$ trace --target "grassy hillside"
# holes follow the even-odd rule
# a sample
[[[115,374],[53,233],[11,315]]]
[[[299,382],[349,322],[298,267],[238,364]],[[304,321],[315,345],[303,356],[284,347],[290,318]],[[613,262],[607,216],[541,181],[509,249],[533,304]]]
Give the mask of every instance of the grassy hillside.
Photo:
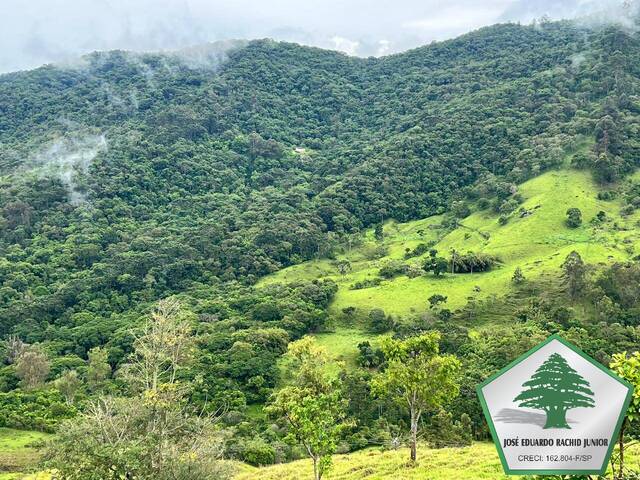
[[[338,284],[339,290],[330,308],[336,323],[333,332],[317,336],[336,359],[351,363],[356,356],[358,343],[374,337],[365,333],[356,325],[343,326],[344,318],[340,311],[347,307],[355,307],[361,317],[373,308],[382,308],[386,313],[401,317],[427,311],[429,296],[437,293],[448,296],[447,307],[453,310],[463,307],[471,298],[479,301],[501,297],[514,289],[511,279],[516,267],[520,267],[526,278],[558,283],[560,265],[572,250],[577,250],[587,263],[596,264],[635,257],[640,234],[637,229],[638,213],[624,217],[619,214],[622,205],[621,200],[603,201],[596,197],[601,188],[594,183],[591,173],[568,169],[548,172],[520,185],[519,191],[525,200],[520,209],[511,214],[506,225],[498,224],[498,215],[490,209],[475,212],[463,220],[457,228],[446,234],[439,226],[442,218],[437,216],[406,223],[387,222],[384,228],[385,237],[381,244],[375,241],[372,230],[366,231],[361,244],[332,260],[311,261],[282,270],[264,279],[261,285],[279,282],[285,283],[303,279],[330,278]],[[447,257],[452,248],[461,253],[469,251],[482,252],[498,256],[503,264],[488,272],[469,274],[448,274],[440,278],[430,274],[414,278],[403,276],[383,281],[380,286],[356,290],[350,288],[355,282],[377,277],[381,267],[388,261],[402,259],[406,249],[428,241],[437,241],[435,248]],[[506,321],[495,307],[481,317],[471,316],[468,323],[475,328],[482,328],[485,324]],[[566,212],[571,206],[582,210],[583,225],[572,230],[565,224]],[[335,263],[340,260],[349,260],[353,270],[342,276],[338,271]],[[590,221],[601,211],[605,211],[607,219],[604,223],[596,224]],[[387,252],[383,257],[371,259],[372,253],[381,246]],[[406,263],[421,263],[426,255],[408,259]]]
[[[40,432],[24,431],[2,428],[0,428],[0,480],[15,480],[23,478],[25,472],[32,468],[37,462],[39,457],[38,446],[49,436]]]
[[[411,279],[406,276],[384,281],[380,286],[358,290],[349,288],[357,281],[376,277],[381,266],[391,259],[402,259],[406,248],[413,248],[419,243],[437,239],[440,216],[406,223],[385,223],[385,238],[382,245],[388,249],[388,255],[370,261],[366,256],[377,247],[371,230],[367,232],[362,245],[338,257],[350,261],[353,271],[341,276],[332,260],[311,261],[284,269],[264,279],[262,285],[278,282],[289,282],[301,279],[330,278],[338,283],[339,290],[331,309],[336,314],[346,307],[352,306],[365,311],[378,306],[390,314],[403,315],[424,311],[427,307],[427,298],[436,292],[449,296],[447,306],[452,309],[461,307],[472,297],[479,299],[503,294],[511,288],[511,278],[516,267],[520,266],[527,278],[535,278],[547,275],[557,275],[559,266],[570,251],[577,250],[589,264],[633,257],[639,236],[634,227],[638,217],[634,215],[624,218],[619,215],[620,200],[604,201],[597,199],[598,188],[587,171],[561,170],[548,172],[521,185],[519,191],[525,198],[522,208],[531,213],[521,218],[519,211],[514,212],[505,226],[498,225],[498,215],[489,210],[479,211],[462,220],[461,225],[438,241],[434,248],[446,256],[453,249],[463,253],[468,251],[481,252],[497,255],[503,264],[492,271],[483,273],[446,275],[442,278],[426,275]],[[584,224],[576,230],[565,225],[566,209],[577,206],[582,212]],[[608,219],[604,225],[596,226],[589,222],[601,210],[606,212]],[[408,259],[407,263],[420,263],[425,256]]]
[[[494,445],[490,443],[476,443],[468,448],[449,448],[433,450],[425,447],[419,450],[418,464],[412,467],[408,460],[408,449],[381,452],[375,448],[346,455],[335,455],[333,468],[326,476],[326,480],[389,480],[393,479],[414,480],[488,480],[525,479],[520,476],[510,477],[503,474],[502,468]],[[313,477],[311,462],[306,459],[295,462],[263,468],[247,468],[237,475],[234,480],[300,480]],[[629,462],[630,467],[638,466],[637,448]]]

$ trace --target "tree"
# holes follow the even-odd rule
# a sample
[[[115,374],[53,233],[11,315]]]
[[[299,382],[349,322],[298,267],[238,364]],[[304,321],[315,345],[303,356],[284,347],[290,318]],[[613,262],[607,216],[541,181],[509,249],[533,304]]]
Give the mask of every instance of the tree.
[[[567,216],[566,223],[569,228],[575,228],[579,227],[582,223],[582,214],[579,208],[569,208],[566,213]]]
[[[526,280],[521,268],[517,266],[512,277],[512,282],[517,285],[519,285],[525,282]]]
[[[374,308],[369,312],[368,319],[368,327],[371,332],[376,333],[382,333],[387,331],[392,328],[393,324],[391,317],[387,316],[383,310],[378,308]]]
[[[429,304],[429,308],[432,309],[436,307],[440,304],[442,303],[443,304],[447,302],[448,297],[440,294],[432,294],[428,299]]]
[[[5,357],[7,363],[11,364],[15,363],[20,356],[28,347],[28,345],[15,335],[10,335],[4,343],[4,347]]]
[[[314,480],[320,480],[331,465],[331,455],[336,451],[338,438],[346,426],[343,422],[345,417],[346,403],[341,395],[339,379],[331,378],[327,371],[327,355],[325,350],[319,346],[311,336],[291,343],[285,357],[292,365],[292,377],[289,385],[279,390],[274,396],[271,403],[267,408],[267,412],[271,415],[285,420],[289,429],[289,439],[302,445],[307,454],[313,460]]]
[[[423,268],[426,272],[433,272],[436,277],[447,272],[449,263],[445,258],[437,256],[438,250],[432,249],[429,253],[429,257],[425,261]]]
[[[566,285],[570,295],[575,300],[583,290],[586,284],[586,276],[587,268],[578,252],[572,251],[566,258],[561,267],[563,272],[562,276],[564,284]]]
[[[111,374],[111,367],[108,362],[108,353],[105,349],[98,347],[93,347],[88,353],[88,365],[86,375],[87,382],[91,389],[98,389]]]
[[[162,383],[175,384],[178,372],[183,369],[191,357],[195,341],[191,335],[191,323],[181,310],[181,304],[175,299],[160,300],[143,327],[141,333],[137,333],[134,343],[134,353],[124,373],[128,376],[129,383],[145,390],[155,391]]]
[[[440,333],[434,332],[402,340],[398,340],[387,337],[381,342],[381,348],[388,363],[386,369],[375,378],[372,384],[372,390],[377,396],[386,397],[400,406],[408,409],[410,424],[410,434],[411,460],[415,461],[417,457],[417,442],[420,419],[425,412],[436,412],[459,394],[458,380],[461,364],[455,356],[439,354]]]
[[[21,379],[20,386],[26,390],[32,390],[42,386],[50,371],[50,363],[46,355],[36,346],[30,346],[23,352],[19,356],[16,361],[16,375]]]
[[[338,270],[341,275],[345,275],[352,270],[352,268],[351,263],[347,260],[341,260],[336,263],[336,266]]]
[[[384,238],[384,234],[383,225],[382,223],[379,223],[375,225],[374,232],[374,237],[378,242],[382,242]]]
[[[619,447],[617,462],[619,464],[616,473],[615,462],[611,462],[614,478],[617,480],[622,480],[625,475],[624,457],[625,449],[625,433],[628,426],[636,422],[640,417],[640,352],[636,351],[629,355],[626,351],[620,353],[614,354],[609,367],[618,375],[633,385],[634,389],[632,398],[621,427],[618,441]]]
[[[536,371],[530,379],[522,385],[526,388],[513,401],[520,402],[519,407],[531,408],[543,410],[546,414],[546,422],[543,428],[571,428],[566,421],[566,411],[575,408],[592,408],[595,404],[592,398],[594,394],[590,387],[590,383],[577,373],[559,353],[553,353]]]
[[[60,377],[56,379],[55,384],[56,389],[65,397],[67,404],[72,405],[78,391],[82,387],[82,382],[80,379],[76,370],[66,370]]]

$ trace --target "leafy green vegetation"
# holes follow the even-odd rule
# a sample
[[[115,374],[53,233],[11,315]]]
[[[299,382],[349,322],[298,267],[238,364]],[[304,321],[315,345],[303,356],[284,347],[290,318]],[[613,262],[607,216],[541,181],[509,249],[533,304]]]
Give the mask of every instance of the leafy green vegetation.
[[[559,333],[606,365],[621,351],[636,351],[640,342],[639,252],[640,158],[640,35],[623,27],[547,21],[531,26],[503,24],[389,57],[361,59],[323,50],[267,40],[204,47],[205,62],[195,62],[185,54],[94,53],[72,67],[54,66],[0,76],[0,401],[2,426],[58,433],[46,459],[62,478],[140,477],[219,478],[230,475],[222,456],[257,466],[309,457],[307,463],[248,470],[246,474],[298,478],[300,473],[350,478],[434,475],[447,478],[502,478],[491,446],[481,442],[465,449],[431,451],[411,465],[392,452],[376,452],[370,446],[391,450],[414,444],[419,430],[430,447],[460,446],[490,438],[473,389],[479,382],[552,333]],[[438,395],[420,390],[425,368],[438,373],[443,390]],[[161,341],[153,325],[162,318],[181,319]],[[417,403],[398,402],[398,391],[416,393]],[[350,472],[337,453],[356,452]],[[93,434],[108,423],[115,442]],[[418,341],[424,348],[401,352]],[[638,435],[632,421],[625,435]],[[157,309],[180,304],[168,314]],[[363,463],[375,455],[375,467]]]

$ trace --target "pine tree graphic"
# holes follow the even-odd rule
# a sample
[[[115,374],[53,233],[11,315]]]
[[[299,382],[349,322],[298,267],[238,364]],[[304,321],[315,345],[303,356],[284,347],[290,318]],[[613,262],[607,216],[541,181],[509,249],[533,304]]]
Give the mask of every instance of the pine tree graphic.
[[[542,410],[546,412],[546,423],[543,428],[571,428],[566,421],[566,412],[571,409],[580,407],[587,408],[593,408],[596,402],[591,398],[594,394],[589,383],[573,369],[561,355],[553,353],[536,371],[530,379],[522,385],[525,389],[515,398],[514,402],[520,401],[519,406]]]

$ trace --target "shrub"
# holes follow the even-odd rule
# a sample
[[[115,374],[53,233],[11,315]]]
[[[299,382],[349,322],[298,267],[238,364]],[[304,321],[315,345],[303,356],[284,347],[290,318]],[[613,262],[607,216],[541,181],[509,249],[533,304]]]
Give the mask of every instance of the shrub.
[[[386,315],[382,309],[377,308],[370,310],[368,317],[368,328],[370,332],[377,333],[383,333],[391,329],[393,325],[393,321],[391,317]]]
[[[243,461],[254,466],[260,466],[269,465],[275,463],[275,449],[259,436],[245,441],[242,448],[241,456]]]
[[[582,223],[582,214],[579,208],[569,208],[566,213],[567,216],[566,223],[569,228],[578,228]]]
[[[407,272],[408,266],[402,262],[398,261],[391,261],[387,263],[380,269],[379,274],[381,277],[389,279],[397,276],[405,274]]]

